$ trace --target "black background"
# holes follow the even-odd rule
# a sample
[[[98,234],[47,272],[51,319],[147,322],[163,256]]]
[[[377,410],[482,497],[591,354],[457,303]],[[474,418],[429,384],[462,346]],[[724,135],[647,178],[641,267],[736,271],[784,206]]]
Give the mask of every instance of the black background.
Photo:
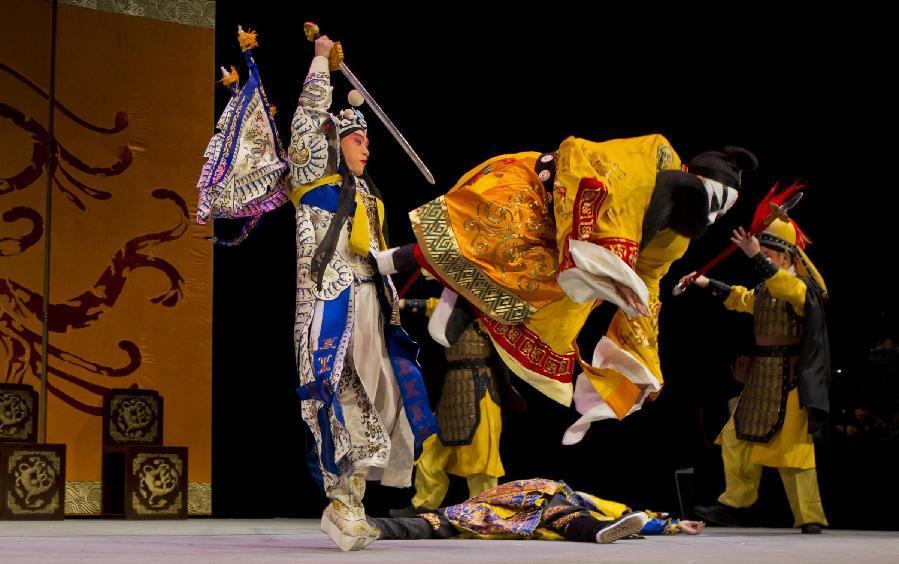
[[[396,11],[355,8],[343,3],[217,3],[216,64],[242,64],[235,26],[258,30],[260,46],[254,53],[284,139],[313,51],[301,32],[304,20],[319,22],[323,32],[343,42],[347,62],[417,149],[437,178],[437,187],[428,185],[371,112],[367,112],[372,153],[369,171],[384,195],[393,246],[413,240],[405,213],[450,188],[463,173],[493,155],[527,150],[550,151],[569,135],[599,140],[658,132],[667,136],[684,161],[701,151],[736,143],[757,152],[762,168],[747,179],[739,204],[677,263],[663,282],[661,353],[666,386],[659,399],[624,421],[596,423],[581,445],[561,447],[561,434],[577,415],[518,382],[530,405],[527,414],[506,417],[501,451],[508,479],[542,476],[639,507],[677,511],[673,470],[696,466],[696,502],[712,502],[721,488],[720,451],[709,444],[724,421],[730,389],[727,361],[733,349],[751,339],[750,320],[727,312],[706,295],[694,290],[675,300],[669,290],[676,278],[706,262],[726,245],[729,229],[747,223],[759,198],[776,179],[805,179],[810,187],[794,216],[815,243],[808,251],[827,281],[832,297],[829,314],[834,366],[849,374],[860,362],[875,319],[896,307],[893,276],[895,207],[894,148],[888,134],[887,40],[879,33],[876,14],[860,24],[844,13],[662,13],[649,8],[632,13],[591,10],[576,4],[485,10],[480,5],[436,4]],[[292,337],[295,274],[294,221],[290,205],[266,216],[256,233],[239,248],[216,248],[214,286],[214,513],[219,516],[318,516],[326,501],[306,471],[304,430],[298,411]],[[896,527],[869,511],[898,497],[891,475],[895,449],[875,451],[868,458],[849,456],[832,445],[818,449],[819,476],[826,509],[834,526]],[[770,523],[789,525],[790,517],[781,485],[772,470],[763,482],[761,512]],[[374,516],[407,503],[412,491],[370,486],[367,507]],[[404,319],[407,328],[422,344],[425,373],[439,365],[439,350],[427,340],[422,319]],[[739,255],[712,274],[735,283],[756,283]],[[605,329],[610,312],[603,306],[580,336],[588,351]],[[346,106],[347,82],[335,72],[334,110]],[[418,282],[408,296],[436,295],[437,287]],[[454,483],[448,502],[465,497],[464,483]],[[218,234],[233,234],[236,225],[218,221]],[[217,113],[224,107],[228,93],[218,90]],[[862,41],[848,38],[851,31],[866,33]]]

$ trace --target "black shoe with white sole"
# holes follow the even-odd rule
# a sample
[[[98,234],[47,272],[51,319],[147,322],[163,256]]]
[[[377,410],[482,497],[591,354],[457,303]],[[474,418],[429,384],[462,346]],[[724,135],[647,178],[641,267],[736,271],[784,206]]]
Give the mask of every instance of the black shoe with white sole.
[[[607,544],[626,537],[637,534],[641,531],[644,525],[649,519],[648,515],[643,512],[632,512],[610,523],[596,534],[596,542],[602,544]]]
[[[703,520],[717,525],[729,527],[735,527],[740,525],[737,513],[737,509],[718,503],[711,506],[696,506],[692,509],[698,517]]]

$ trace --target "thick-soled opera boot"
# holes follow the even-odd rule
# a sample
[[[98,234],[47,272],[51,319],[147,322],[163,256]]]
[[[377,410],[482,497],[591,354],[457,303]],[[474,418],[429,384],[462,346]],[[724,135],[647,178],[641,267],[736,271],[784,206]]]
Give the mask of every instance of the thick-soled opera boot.
[[[321,522],[321,530],[331,538],[342,551],[351,551],[360,550],[379,538],[380,532],[367,521],[362,500],[365,489],[365,480],[356,474],[347,478],[341,478],[340,483],[328,492],[331,502],[324,510]]]

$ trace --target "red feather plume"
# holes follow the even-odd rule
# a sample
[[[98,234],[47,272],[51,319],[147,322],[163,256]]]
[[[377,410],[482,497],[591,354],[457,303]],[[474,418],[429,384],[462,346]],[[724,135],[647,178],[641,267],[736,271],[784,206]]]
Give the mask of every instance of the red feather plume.
[[[762,200],[757,207],[754,214],[751,226],[751,232],[756,233],[764,231],[766,227],[765,220],[772,214],[771,205],[780,206],[796,193],[806,188],[806,184],[797,181],[781,191],[779,182],[775,184]],[[797,246],[804,249],[809,241],[794,220],[790,219],[790,223],[794,226],[797,234]]]

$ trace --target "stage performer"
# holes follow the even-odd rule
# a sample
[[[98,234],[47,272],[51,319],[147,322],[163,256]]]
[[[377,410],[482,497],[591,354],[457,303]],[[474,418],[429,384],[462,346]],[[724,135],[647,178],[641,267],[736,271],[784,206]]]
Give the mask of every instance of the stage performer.
[[[252,77],[242,89],[233,88],[234,95],[219,123],[220,132],[210,143],[201,188],[200,210],[208,217],[252,217],[249,227],[265,212],[289,200],[296,207],[297,280],[295,342],[302,416],[310,432],[307,460],[310,470],[331,501],[322,515],[321,528],[344,550],[359,550],[375,540],[379,532],[367,522],[363,501],[367,480],[395,487],[411,486],[413,462],[436,427],[417,362],[418,347],[401,328],[395,290],[389,278],[378,273],[373,253],[386,248],[383,202],[365,170],[370,155],[366,120],[355,107],[330,115],[334,42],[324,35],[314,41],[315,52],[291,125],[291,143],[284,153],[251,56],[247,55]],[[245,49],[255,44],[255,34],[241,33],[240,40]],[[350,92],[351,105],[359,102],[359,93]]]
[[[516,375],[564,406],[574,402],[582,417],[565,433],[564,444],[580,442],[592,421],[623,417],[640,408],[645,398],[659,392],[663,382],[658,354],[659,283],[673,262],[686,252],[690,239],[698,237],[736,202],[743,172],[757,168],[756,157],[744,149],[730,147],[697,155],[683,171],[680,158],[663,135],[647,136],[598,142],[570,137],[553,154],[519,153],[492,158],[464,175],[449,192],[409,213],[418,243],[395,248],[378,256],[379,269],[386,274],[421,264],[447,287],[428,328],[434,338],[446,346],[450,344],[442,327],[453,308],[465,302],[472,305],[501,358]],[[605,337],[599,341],[590,363],[582,359],[575,341],[590,312],[604,300],[620,307]],[[577,363],[584,371],[576,386],[571,385]]]
[[[457,315],[450,322],[451,331],[459,333],[452,346],[446,349],[446,372],[435,412],[439,427],[436,439],[428,442],[416,464],[415,479],[415,491],[411,507],[390,511],[391,517],[412,516],[423,511],[434,511],[442,505],[450,484],[448,473],[466,478],[470,498],[497,486],[498,480],[505,472],[501,460],[499,447],[502,428],[502,400],[514,395],[517,401],[524,403],[509,380],[507,369],[497,360],[489,337],[472,315]],[[431,316],[438,303],[437,298],[401,300],[401,309]]]
[[[563,540],[606,544],[635,535],[698,534],[704,529],[704,522],[681,521],[656,512],[635,512],[625,505],[573,490],[563,482],[540,479],[530,479],[510,482],[488,490],[460,504],[421,514],[412,518],[369,518],[370,522],[380,530],[381,540],[404,540],[463,537],[480,539],[543,540]]]
[[[793,220],[775,219],[765,230],[758,229],[760,216],[766,211],[764,204],[759,207],[752,232],[762,231],[757,237],[740,228],[734,231],[732,240],[744,252],[764,282],[754,289],[733,286],[702,276],[696,278],[695,285],[709,289],[728,309],[753,315],[756,345],[744,389],[735,410],[716,441],[721,447],[727,487],[714,506],[694,508],[697,514],[708,521],[728,526],[737,525],[740,510],[756,503],[763,466],[779,470],[794,518],[794,525],[806,533],[817,534],[827,524],[818,487],[813,438],[822,436],[829,408],[828,393],[830,358],[824,307],[828,294],[824,281],[804,250],[809,240]]]

